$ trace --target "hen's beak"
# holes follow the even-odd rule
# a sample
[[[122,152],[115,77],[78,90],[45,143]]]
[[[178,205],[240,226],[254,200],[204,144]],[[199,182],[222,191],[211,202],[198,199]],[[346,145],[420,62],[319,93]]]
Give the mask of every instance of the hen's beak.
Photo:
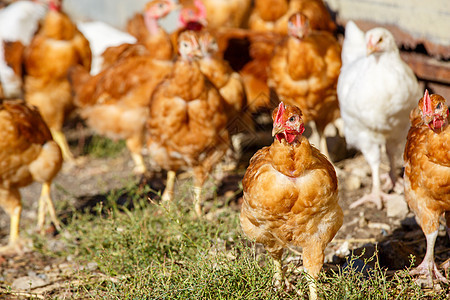
[[[368,43],[367,46],[367,56],[377,51],[377,49],[376,45],[372,44],[373,43]]]
[[[274,136],[284,131],[284,127],[283,129],[282,125],[278,124],[274,124],[274,126],[272,132],[272,136]]]

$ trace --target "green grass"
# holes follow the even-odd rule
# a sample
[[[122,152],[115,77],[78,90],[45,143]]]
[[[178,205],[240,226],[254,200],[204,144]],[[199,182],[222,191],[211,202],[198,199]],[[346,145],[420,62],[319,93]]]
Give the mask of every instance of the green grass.
[[[114,141],[108,138],[101,136],[97,135],[93,135],[87,142],[84,146],[83,155],[87,154],[97,158],[115,157],[123,152],[126,147],[125,140]]]
[[[35,241],[36,247],[45,254],[61,257],[71,256],[80,263],[97,262],[101,276],[81,271],[76,275],[79,282],[71,287],[72,297],[79,299],[300,299],[295,291],[275,291],[272,286],[273,267],[271,258],[258,246],[246,239],[241,232],[239,222],[239,212],[226,206],[219,209],[221,203],[217,200],[210,213],[210,218],[197,219],[192,211],[192,201],[188,199],[177,199],[171,207],[165,207],[147,198],[148,189],[140,190],[130,183],[119,192],[111,193],[104,202],[98,204],[93,210],[76,212],[69,221],[65,229],[66,233],[59,237],[67,246],[65,251],[55,253],[46,248],[45,240]],[[318,286],[320,297],[324,299],[446,299],[446,291],[426,293],[416,285],[405,271],[389,275],[381,268],[375,267],[370,277],[364,278],[362,274],[354,271],[322,271]],[[288,271],[288,278],[298,291],[305,293],[303,299],[307,299],[307,282],[304,276],[296,272]],[[124,192],[129,195],[129,201],[133,203],[133,209],[129,210],[116,204],[117,197]],[[290,262],[289,269],[296,267]]]

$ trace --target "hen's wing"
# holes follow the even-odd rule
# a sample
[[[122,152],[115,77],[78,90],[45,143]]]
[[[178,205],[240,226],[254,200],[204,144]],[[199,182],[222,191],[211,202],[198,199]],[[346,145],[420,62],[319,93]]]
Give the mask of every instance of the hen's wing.
[[[10,114],[11,118],[11,122],[16,126],[18,135],[26,139],[29,143],[41,145],[48,141],[52,139],[51,133],[46,125],[43,121],[41,116],[36,108],[32,108],[26,105],[24,101],[20,100],[11,100],[9,101],[4,101],[0,107],[5,110]]]
[[[131,44],[125,43],[127,44],[122,44],[117,46],[109,47],[102,53],[101,58],[101,62],[100,71],[105,69],[114,64],[120,60],[136,56],[141,56],[145,55],[149,56],[150,54],[149,50],[142,44]]]
[[[86,38],[89,42],[90,47],[92,52],[92,61],[91,74],[95,75],[100,72],[102,63],[102,53],[109,47],[116,46],[127,43],[132,44],[136,43],[136,38],[129,34],[121,31],[100,21],[95,21],[91,22],[78,22],[77,27]]]
[[[251,6],[251,0],[203,0],[206,10],[206,17],[209,27],[215,28],[232,27],[239,27],[245,23],[245,18],[248,17],[249,10]]]

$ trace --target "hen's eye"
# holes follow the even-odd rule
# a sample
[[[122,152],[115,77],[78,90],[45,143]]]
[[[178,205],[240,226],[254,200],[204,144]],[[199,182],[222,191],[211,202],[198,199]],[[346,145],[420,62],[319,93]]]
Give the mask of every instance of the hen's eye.
[[[378,42],[380,43],[383,42],[383,37],[380,37]]]
[[[436,109],[440,109],[442,107],[441,104],[442,103],[438,103],[436,107]]]
[[[294,122],[296,120],[295,116],[291,116],[289,119],[290,122]]]

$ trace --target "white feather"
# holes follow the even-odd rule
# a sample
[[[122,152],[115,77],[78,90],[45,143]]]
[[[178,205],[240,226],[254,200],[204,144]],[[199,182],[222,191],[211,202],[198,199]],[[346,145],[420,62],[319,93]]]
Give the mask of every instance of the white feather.
[[[21,42],[24,46],[28,46],[37,30],[40,21],[45,15],[47,11],[47,5],[41,3],[29,1],[18,1],[12,3],[0,10],[0,82],[5,97],[10,98],[21,96],[22,80],[6,63],[4,55],[4,41],[16,42],[17,41]]]
[[[20,97],[22,90],[22,79],[18,75],[14,73],[13,69],[7,65],[4,55],[4,44],[2,39],[0,36],[0,84],[3,91],[4,97],[9,98],[13,98]]]
[[[89,41],[92,53],[92,60],[91,75],[94,75],[100,72],[103,59],[102,58],[102,54],[108,47],[122,45],[120,44],[128,43],[132,44],[136,43],[136,38],[128,33],[121,31],[103,22],[97,21],[93,21],[89,22],[78,22],[77,25],[78,28]]]
[[[372,38],[377,42],[382,35],[385,51],[362,56],[342,66],[338,82],[337,91],[340,104],[341,113],[344,124],[345,137],[348,144],[368,153],[374,153],[373,148],[385,145],[387,141],[397,141],[399,147],[403,147],[406,140],[406,134],[409,127],[409,112],[416,106],[421,94],[417,80],[413,72],[407,64],[401,60],[398,49],[391,33],[382,27],[370,30],[366,34],[366,40]]]
[[[342,61],[342,65],[348,64],[365,55],[366,53],[365,40],[365,36],[364,32],[360,30],[354,22],[350,20],[347,22],[345,30],[345,38],[343,43],[341,55]]]
[[[28,1],[18,1],[13,3],[0,10],[0,37],[7,41],[20,41],[24,46],[28,46],[37,30],[40,21],[46,14],[48,7],[43,3]]]

